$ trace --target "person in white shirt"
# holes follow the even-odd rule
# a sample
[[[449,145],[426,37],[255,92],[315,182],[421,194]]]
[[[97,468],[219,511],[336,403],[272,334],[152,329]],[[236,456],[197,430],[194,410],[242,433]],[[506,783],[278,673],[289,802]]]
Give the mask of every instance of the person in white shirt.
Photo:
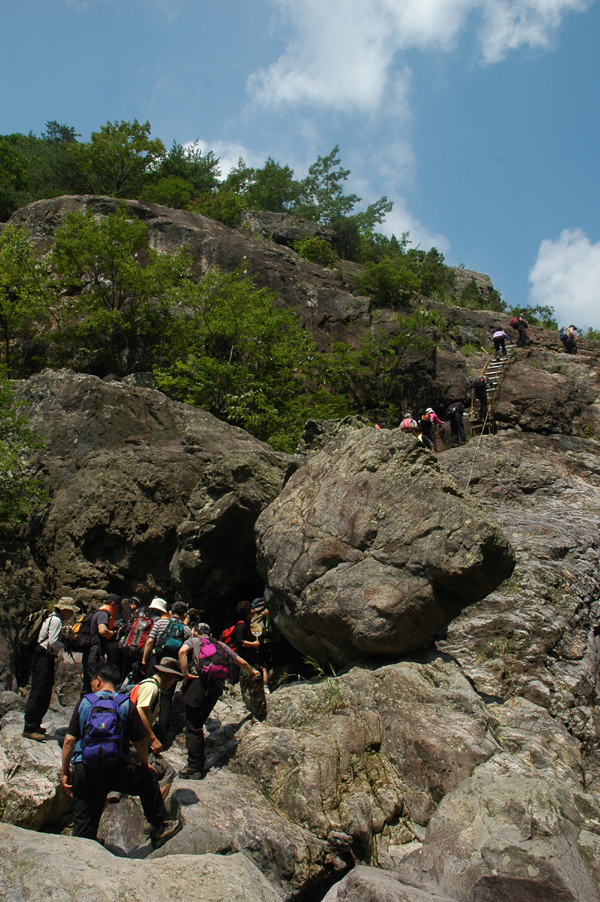
[[[45,741],[45,730],[41,724],[50,704],[54,679],[55,659],[64,646],[61,640],[63,623],[68,622],[74,614],[79,612],[80,608],[74,604],[73,598],[64,596],[55,603],[54,612],[45,619],[40,629],[34,654],[31,671],[31,688],[25,711],[23,737],[37,741]]]

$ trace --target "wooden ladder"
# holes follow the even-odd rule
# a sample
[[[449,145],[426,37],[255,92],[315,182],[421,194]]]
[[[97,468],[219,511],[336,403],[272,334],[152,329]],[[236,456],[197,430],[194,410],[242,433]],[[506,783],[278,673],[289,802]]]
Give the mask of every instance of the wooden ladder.
[[[510,364],[517,359],[516,347],[512,341],[506,341],[507,349],[507,354],[496,359],[494,355],[487,361],[480,374],[488,379],[487,393],[488,407],[488,414],[486,422],[474,422],[480,419],[476,409],[476,398],[473,391],[471,402],[470,419],[471,435],[481,434],[484,430],[491,434],[496,434],[496,420],[495,403],[498,392],[505,378]]]

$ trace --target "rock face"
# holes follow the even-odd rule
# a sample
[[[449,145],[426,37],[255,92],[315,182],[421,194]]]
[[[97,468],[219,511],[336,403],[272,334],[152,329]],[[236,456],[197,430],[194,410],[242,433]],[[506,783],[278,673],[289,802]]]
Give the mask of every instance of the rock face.
[[[398,655],[417,648],[447,625],[462,608],[488,593],[512,571],[513,556],[509,543],[478,506],[472,504],[444,474],[430,454],[411,436],[367,429],[344,432],[291,477],[280,496],[257,520],[259,568],[273,594],[278,625],[296,648],[319,659],[345,663],[365,655]]]
[[[248,574],[254,573],[253,523],[260,512],[279,492],[288,459],[241,430],[219,421],[207,413],[167,399],[162,393],[65,371],[47,371],[18,385],[16,396],[34,428],[47,442],[38,463],[52,497],[50,509],[29,543],[28,553],[33,556],[46,592],[71,595],[81,602],[99,601],[107,590],[140,595],[180,593],[185,599],[211,607],[230,595],[247,590]]]
[[[156,902],[188,902],[191,896],[200,902],[280,902],[280,898],[260,872],[243,854],[227,856],[207,855],[200,856],[186,855],[151,861],[133,861],[116,858],[96,843],[88,840],[40,834],[0,825],[0,884],[7,900],[37,902],[59,897],[66,902],[114,902],[125,898],[130,902],[146,902],[150,898]]]
[[[317,223],[288,214],[259,211],[245,211],[242,215],[243,228],[254,234],[260,235],[273,241],[278,244],[291,247],[294,242],[309,238],[320,238],[333,243],[336,236],[334,230]]]
[[[437,894],[433,895],[400,882],[398,876],[392,872],[363,866],[358,866],[346,877],[339,883],[332,887],[324,898],[322,902],[454,902],[447,897],[443,897]]]
[[[303,259],[293,250],[260,237],[251,237],[245,229],[237,230],[196,214],[145,202],[93,196],[65,196],[53,199],[38,201],[16,212],[9,221],[16,226],[26,225],[36,241],[47,245],[68,213],[92,212],[96,217],[112,214],[124,203],[132,214],[145,222],[148,227],[151,246],[160,253],[176,253],[184,244],[190,248],[198,273],[203,273],[213,265],[229,272],[239,268],[255,279],[257,285],[274,291],[280,297],[282,305],[296,308],[302,323],[313,332],[321,346],[327,346],[332,337],[342,338],[369,324],[369,298],[355,296],[342,286],[334,273]],[[307,223],[300,220],[299,231],[306,237]]]

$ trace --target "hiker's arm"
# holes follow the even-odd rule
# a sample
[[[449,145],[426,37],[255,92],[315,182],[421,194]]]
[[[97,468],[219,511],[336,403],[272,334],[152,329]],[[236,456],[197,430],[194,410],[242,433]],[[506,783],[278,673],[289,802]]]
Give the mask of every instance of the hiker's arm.
[[[99,623],[97,627],[99,635],[104,638],[109,640],[113,638],[114,634],[114,630],[110,630],[106,624]]]
[[[236,665],[246,672],[250,674],[256,674],[260,675],[260,672],[254,668],[247,662],[241,657],[237,656],[235,660]]]
[[[71,764],[71,760],[76,741],[74,736],[67,734],[64,739],[62,751],[61,783],[66,793],[72,797]]]
[[[144,649],[142,660],[142,665],[146,666],[148,662],[153,649],[155,644],[155,639],[149,637],[146,642]]]
[[[189,648],[185,644],[180,649],[178,653],[178,658],[184,682],[188,682],[189,680],[198,678],[197,675],[190,674],[188,664],[189,660],[188,655]]]
[[[149,765],[148,758],[148,753],[147,740],[145,739],[138,741],[134,743],[135,748],[142,766],[147,768],[154,769]]]
[[[260,646],[260,641],[259,643],[258,637],[255,641],[251,641],[245,640],[241,643],[242,647],[257,648]]]
[[[161,743],[154,734],[150,726],[147,715],[148,707],[137,706],[137,710],[145,730],[149,742],[150,742],[152,751],[157,754],[161,752],[163,747]]]
[[[62,634],[62,622],[58,617],[52,616],[48,628],[48,649],[50,653],[57,654],[60,650],[64,648],[64,644],[61,640]]]

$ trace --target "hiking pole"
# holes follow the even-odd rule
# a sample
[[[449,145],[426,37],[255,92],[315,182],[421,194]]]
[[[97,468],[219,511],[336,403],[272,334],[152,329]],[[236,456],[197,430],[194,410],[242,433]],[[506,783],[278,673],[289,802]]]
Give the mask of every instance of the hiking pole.
[[[78,675],[81,679],[83,679],[83,675],[78,666],[74,658],[72,651],[68,648],[68,653],[71,658]]]

